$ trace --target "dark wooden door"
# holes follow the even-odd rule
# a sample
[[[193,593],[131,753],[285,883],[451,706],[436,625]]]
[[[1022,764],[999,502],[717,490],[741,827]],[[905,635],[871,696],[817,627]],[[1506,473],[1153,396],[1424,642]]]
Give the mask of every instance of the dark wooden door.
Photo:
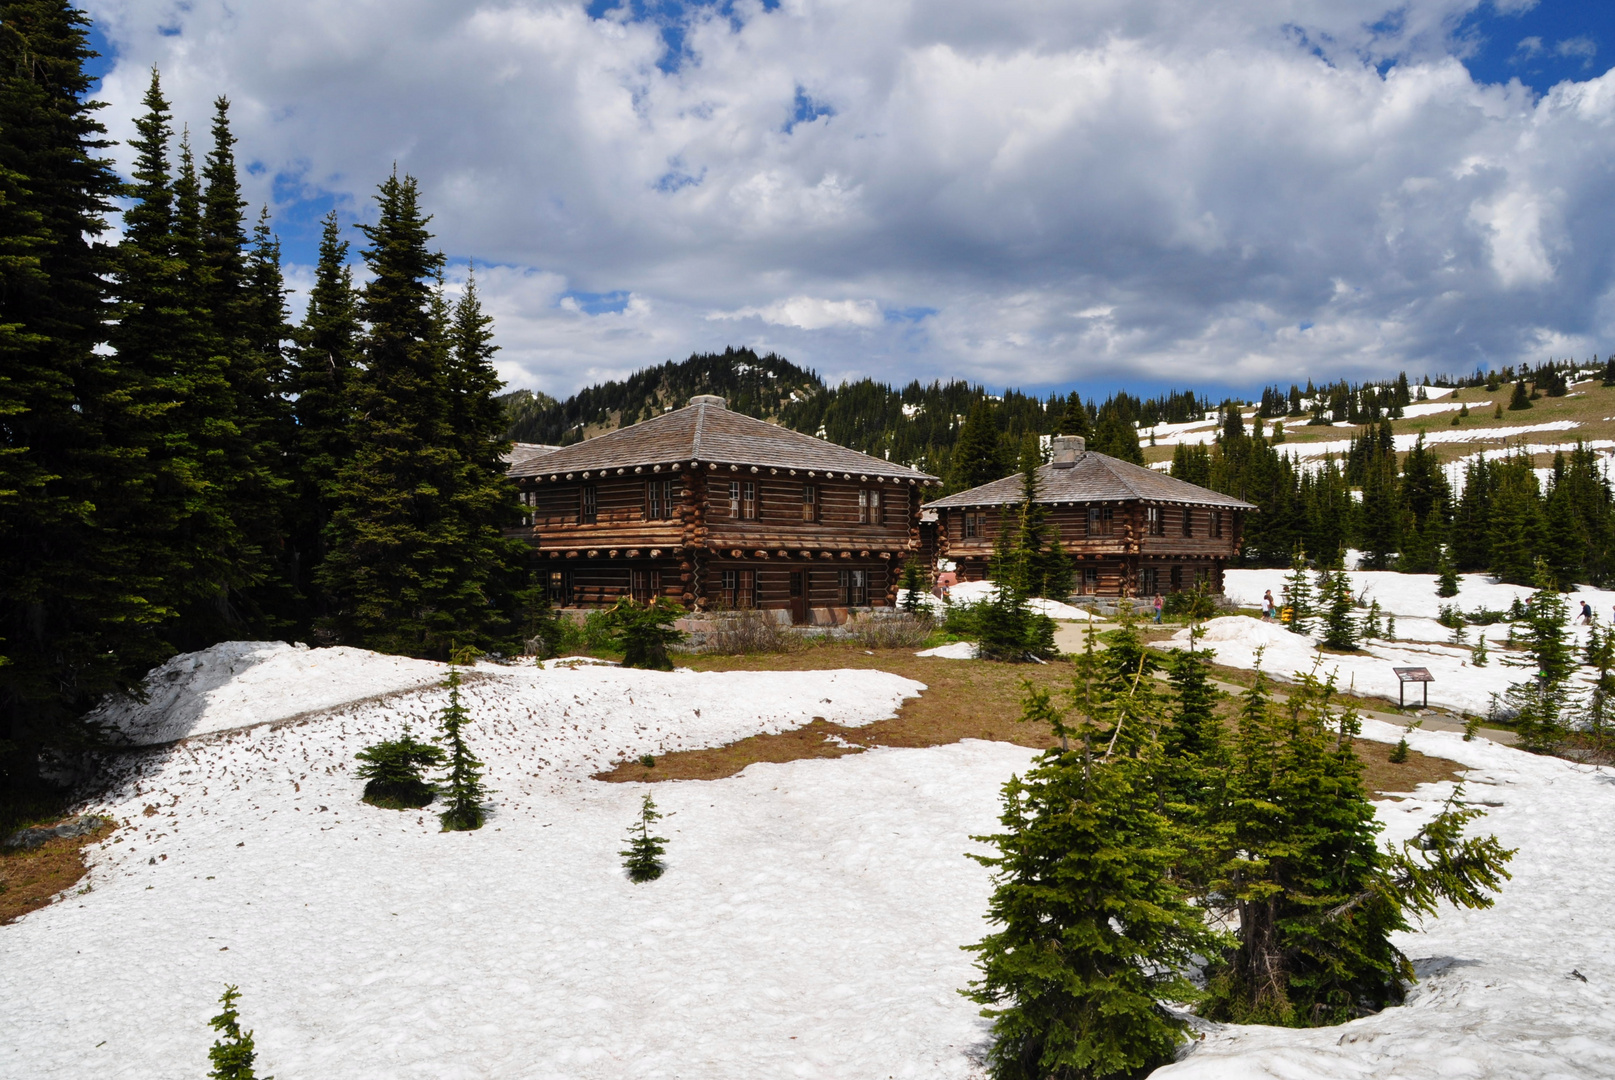
[[[790,572],[790,611],[793,624],[801,625],[807,622],[807,599],[805,593],[804,572],[799,570]]]

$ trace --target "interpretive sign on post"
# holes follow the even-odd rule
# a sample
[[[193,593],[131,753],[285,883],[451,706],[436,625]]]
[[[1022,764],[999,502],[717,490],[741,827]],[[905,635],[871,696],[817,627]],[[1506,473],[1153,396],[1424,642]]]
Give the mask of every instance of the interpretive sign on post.
[[[1428,684],[1435,680],[1427,668],[1421,667],[1397,667],[1393,669],[1399,680],[1399,704],[1405,705],[1405,685],[1410,682],[1423,684],[1423,706],[1428,708]]]

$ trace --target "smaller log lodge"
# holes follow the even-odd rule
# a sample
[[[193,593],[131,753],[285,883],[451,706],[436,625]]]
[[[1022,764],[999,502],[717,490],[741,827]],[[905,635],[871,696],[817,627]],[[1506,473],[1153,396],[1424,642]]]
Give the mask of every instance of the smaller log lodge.
[[[1101,596],[1156,596],[1204,584],[1213,592],[1222,593],[1225,567],[1240,550],[1244,515],[1257,509],[1254,505],[1120,459],[1087,450],[1081,437],[1057,436],[1051,440],[1052,460],[1036,471],[1037,502],[1048,507],[1049,541],[1056,536],[1075,561],[1077,594]],[[953,561],[959,580],[984,580],[1006,507],[1022,502],[1023,479],[1020,473],[926,504],[937,513],[938,558]]]
[[[763,609],[796,623],[839,623],[848,609],[892,604],[904,561],[920,551],[919,518],[922,488],[939,483],[936,477],[729,410],[722,396],[696,395],[687,406],[564,448],[526,447],[511,455],[508,474],[519,490],[525,524],[509,533],[528,542],[545,562],[550,600],[561,607],[608,607],[621,597],[674,599],[692,610]]]

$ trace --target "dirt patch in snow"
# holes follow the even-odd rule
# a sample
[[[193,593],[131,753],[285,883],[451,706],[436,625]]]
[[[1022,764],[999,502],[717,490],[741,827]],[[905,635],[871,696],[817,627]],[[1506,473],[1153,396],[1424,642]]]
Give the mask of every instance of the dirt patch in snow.
[[[110,826],[104,826],[94,832],[76,837],[54,838],[33,850],[10,850],[0,854],[0,926],[50,904],[59,896],[76,885],[87,871],[83,852],[88,845],[104,838]]]
[[[908,650],[865,650],[838,644],[786,655],[693,657],[690,665],[701,670],[769,670],[876,669],[924,682],[929,689],[901,704],[896,717],[853,728],[818,721],[796,730],[754,736],[724,746],[666,754],[650,768],[631,760],[596,775],[597,779],[622,782],[725,778],[737,774],[753,763],[839,757],[875,746],[928,748],[973,739],[1006,742],[1041,750],[1054,744],[1046,730],[1019,722],[1025,682],[1059,691],[1069,686],[1072,671],[1068,664],[1007,664],[988,661],[921,657]]]
[[[971,739],[1006,742],[1040,750],[1055,745],[1047,731],[1019,721],[1025,682],[1060,692],[1070,685],[1072,670],[1064,662],[1042,666],[918,657],[906,650],[867,651],[837,645],[788,656],[704,657],[699,666],[711,670],[874,668],[926,682],[929,689],[903,703],[896,717],[855,728],[818,720],[795,730],[749,737],[723,746],[678,752],[657,757],[649,768],[639,761],[624,761],[594,777],[609,782],[647,782],[681,780],[715,780],[736,775],[752,764],[841,757],[878,746],[901,747],[939,746]],[[1390,745],[1357,739],[1354,746],[1364,763],[1364,781],[1369,790],[1380,795],[1410,793],[1421,783],[1460,779],[1460,772],[1452,762],[1411,751],[1407,763],[1389,763]],[[1231,723],[1238,702],[1222,703]]]

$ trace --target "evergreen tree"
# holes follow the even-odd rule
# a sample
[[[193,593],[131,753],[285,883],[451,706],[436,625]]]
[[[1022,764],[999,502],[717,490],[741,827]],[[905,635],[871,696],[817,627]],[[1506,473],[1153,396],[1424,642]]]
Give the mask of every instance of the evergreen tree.
[[[1089,449],[1140,465],[1144,465],[1144,457],[1138,439],[1136,427],[1115,407],[1101,409]]]
[[[1082,437],[1086,439],[1090,434],[1089,414],[1079,394],[1073,392],[1069,397],[1054,434]]]
[[[1360,723],[1353,709],[1336,716],[1333,683],[1303,672],[1286,708],[1273,709],[1260,676],[1243,702],[1227,807],[1225,860],[1210,897],[1214,906],[1227,905],[1238,918],[1238,944],[1212,971],[1210,1017],[1230,1020],[1302,1026],[1337,1023],[1401,1000],[1413,974],[1411,965],[1389,938],[1407,927],[1408,913],[1434,914],[1440,901],[1473,908],[1489,906],[1512,854],[1490,837],[1465,839],[1463,829],[1480,814],[1455,801],[1401,849],[1376,847],[1377,824],[1361,780],[1361,765],[1350,743]]]
[[[240,996],[237,986],[228,985],[220,999],[222,1012],[210,1020],[210,1025],[220,1036],[209,1050],[209,1060],[212,1067],[208,1075],[211,1080],[256,1080],[257,1075],[255,1071],[256,1054],[252,1031],[241,1032],[236,1004]],[[274,1080],[271,1076],[262,1080]]]
[[[551,602],[546,581],[541,573],[531,572],[527,587],[519,594],[522,616],[522,638],[526,652],[541,661],[558,656],[565,640],[566,630],[561,612],[554,608]]]
[[[361,333],[351,270],[346,264],[349,245],[341,237],[337,215],[333,210],[324,221],[314,285],[310,291],[304,319],[296,333],[287,386],[294,403],[295,439],[290,463],[296,489],[290,515],[295,588],[312,602],[312,614],[320,619],[331,615],[314,580],[325,553],[324,533],[341,489],[334,480],[351,453],[351,383],[359,365],[358,341]]]
[[[1306,635],[1310,630],[1310,617],[1312,613],[1312,587],[1307,575],[1306,557],[1304,550],[1298,547],[1294,553],[1291,564],[1291,570],[1284,587],[1284,604],[1290,611],[1288,629],[1297,634]]]
[[[646,793],[643,797],[639,818],[629,830],[629,847],[619,852],[624,860],[624,866],[630,880],[636,884],[658,879],[664,872],[665,868],[662,860],[668,838],[650,835],[651,822],[661,818],[650,795]]]
[[[1523,379],[1515,383],[1510,401],[1507,407],[1510,411],[1516,411],[1529,409],[1533,407],[1527,390],[1525,381]]]
[[[1491,469],[1493,488],[1489,498],[1488,545],[1492,573],[1505,582],[1527,584],[1532,581],[1534,560],[1542,544],[1541,510],[1538,482],[1529,456],[1516,453],[1495,464]]]
[[[978,635],[978,646],[982,658],[1020,663],[1030,658],[1046,658],[1055,655],[1054,623],[1046,616],[1029,610],[1024,582],[1025,559],[1017,550],[1016,531],[1007,509],[999,529],[989,573],[996,587],[992,596],[974,605],[973,609]]]
[[[117,254],[118,321],[109,338],[130,378],[128,402],[112,439],[143,455],[148,472],[141,513],[129,526],[164,587],[150,600],[184,617],[174,631],[179,648],[200,648],[243,624],[231,601],[231,593],[255,582],[249,543],[239,529],[228,498],[242,454],[235,404],[224,358],[219,355],[207,312],[203,285],[200,189],[187,152],[176,177],[168,159],[172,132],[169,109],[155,70],[143,102],[147,111],[136,119],[134,183],[125,190],[132,202],[123,214],[124,232]]]
[[[1010,472],[997,427],[992,402],[980,398],[971,408],[964,423],[959,430],[952,456],[951,488],[955,491],[967,490],[1001,478]]]
[[[975,838],[998,849],[992,856],[970,856],[996,873],[988,917],[1001,928],[973,947],[982,976],[963,992],[992,1019],[995,1041],[988,1054],[987,1071],[996,1080],[1132,1075],[1168,1059],[1184,1037],[1185,1022],[1159,1002],[1191,1000],[1196,992],[1181,973],[1212,939],[1175,884],[1171,872],[1179,856],[1171,825],[1157,809],[1146,758],[1098,753],[1103,740],[1083,731],[1081,749],[1051,750],[1041,755],[1024,779],[1014,776],[1003,788],[1002,833]],[[1047,692],[1033,691],[1024,704],[1028,716],[1050,716]],[[1065,743],[1068,730],[1056,720],[1055,732]]]
[[[1043,559],[1042,574],[1042,592],[1044,596],[1064,603],[1075,590],[1076,578],[1075,566],[1057,534],[1051,541]]]
[[[44,750],[80,750],[92,737],[79,718],[107,693],[129,689],[168,653],[159,628],[170,618],[161,595],[166,567],[148,551],[144,521],[152,477],[145,447],[159,419],[141,413],[129,396],[134,374],[105,347],[112,263],[104,216],[122,185],[100,154],[107,145],[84,65],[97,55],[88,44],[89,18],[63,0],[3,0],[0,4],[0,737],[0,790],[19,796],[48,784],[39,773]]]
[[[482,828],[486,814],[483,805],[486,795],[481,780],[481,762],[472,755],[464,740],[463,728],[471,719],[460,698],[461,677],[457,668],[451,667],[449,676],[443,685],[449,690],[448,702],[439,713],[439,723],[443,730],[443,741],[448,744],[448,770],[437,791],[447,798],[447,805],[439,815],[443,831],[468,831]]]
[[[624,653],[622,664],[626,667],[671,671],[673,666],[668,650],[686,635],[674,627],[674,621],[686,613],[681,606],[664,598],[641,604],[628,597],[622,597],[607,614],[609,627],[614,640]]]
[[[363,252],[373,276],[365,288],[362,312],[370,327],[364,341],[365,369],[349,382],[350,451],[329,492],[334,505],[326,531],[327,553],[315,578],[330,595],[334,611],[324,624],[343,640],[382,651],[439,657],[469,643],[503,649],[514,626],[516,542],[504,539],[499,527],[517,518],[516,500],[496,463],[499,444],[477,445],[452,430],[455,417],[481,414],[472,399],[487,357],[465,352],[466,336],[452,346],[440,313],[434,318],[434,284],[443,258],[428,249],[427,218],[420,213],[415,180],[394,176],[380,186],[378,222],[360,227],[371,244]]]
[[[1335,649],[1353,651],[1357,650],[1357,628],[1351,617],[1354,604],[1350,582],[1342,568],[1337,567],[1334,571],[1325,570],[1319,572],[1319,606],[1323,611],[1322,644]]]
[[[1021,500],[1015,508],[1014,573],[1017,587],[1029,597],[1044,597],[1044,575],[1047,559],[1043,544],[1047,527],[1047,509],[1039,500],[1039,481],[1038,470],[1042,464],[1037,436],[1028,434],[1023,439],[1017,466],[1022,483]]]
[[[925,600],[926,583],[924,570],[918,558],[912,557],[905,562],[900,587],[905,593],[901,604],[902,610],[911,615],[916,614],[921,608]]]
[[[1522,748],[1541,753],[1551,752],[1562,739],[1566,728],[1565,717],[1569,704],[1569,680],[1576,667],[1574,653],[1567,634],[1567,605],[1545,560],[1539,557],[1535,562],[1534,579],[1536,590],[1530,599],[1526,616],[1525,651],[1535,669],[1534,679],[1511,686],[1506,696],[1510,706],[1516,713],[1515,723]]]
[[[1440,556],[1438,564],[1438,581],[1437,596],[1444,598],[1456,597],[1460,590],[1460,582],[1447,547],[1443,546],[1440,550]]]
[[[446,758],[440,747],[414,740],[407,722],[399,739],[379,741],[354,755],[362,763],[355,773],[356,777],[367,781],[362,796],[363,802],[389,809],[410,809],[424,807],[432,801],[436,791],[424,778],[423,769],[442,767]]]
[[[1175,478],[1204,487],[1211,486],[1211,454],[1203,444],[1191,444],[1180,442],[1175,446],[1171,468],[1171,475]]]

